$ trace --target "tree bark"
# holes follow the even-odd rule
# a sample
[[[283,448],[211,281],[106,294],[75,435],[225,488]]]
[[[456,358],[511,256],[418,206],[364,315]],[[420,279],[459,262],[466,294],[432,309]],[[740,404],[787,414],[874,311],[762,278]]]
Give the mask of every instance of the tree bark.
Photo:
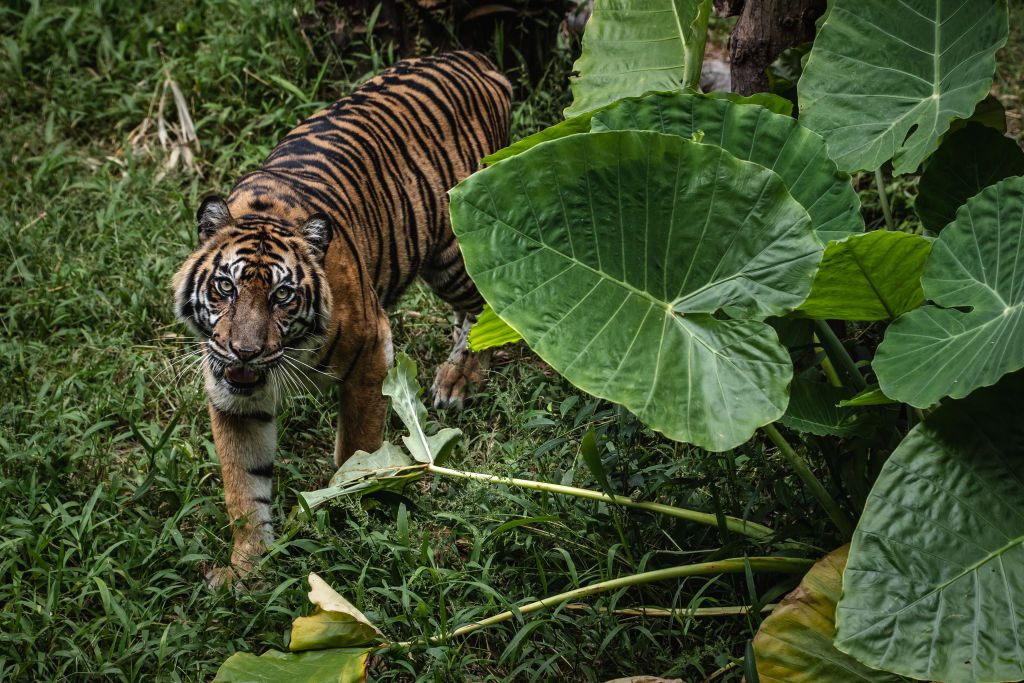
[[[815,21],[826,9],[826,0],[748,0],[743,3],[739,18],[730,36],[729,43],[731,66],[732,89],[740,94],[747,95],[767,90],[768,84],[766,69],[785,49],[813,40],[815,33]],[[715,3],[720,10],[735,13],[740,3],[735,0],[719,0]]]

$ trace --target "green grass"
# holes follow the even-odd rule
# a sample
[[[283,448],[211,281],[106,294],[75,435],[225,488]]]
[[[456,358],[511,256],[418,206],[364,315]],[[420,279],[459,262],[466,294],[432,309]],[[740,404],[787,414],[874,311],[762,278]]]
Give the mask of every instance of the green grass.
[[[647,569],[774,550],[712,529],[585,501],[454,480],[430,479],[367,510],[348,502],[318,511],[269,554],[243,593],[210,592],[200,580],[206,569],[227,562],[229,534],[203,396],[195,375],[184,364],[184,331],[172,318],[169,278],[194,243],[193,215],[200,196],[252,168],[297,120],[396,58],[371,37],[339,52],[326,36],[300,34],[288,2],[164,3],[146,10],[108,0],[73,7],[17,2],[0,9],[0,192],[7,199],[0,216],[3,273],[0,282],[0,395],[0,680],[208,680],[230,653],[284,647],[291,618],[307,612],[305,576],[314,570],[357,605],[395,641],[430,636],[554,592]],[[839,544],[823,516],[777,455],[756,441],[725,455],[708,454],[658,438],[621,409],[577,392],[521,347],[503,352],[483,392],[462,414],[431,416],[466,433],[453,462],[459,468],[597,487],[578,455],[579,439],[595,427],[615,492],[740,517],[771,525],[814,556]],[[383,655],[372,663],[374,680],[599,680],[644,672],[698,681],[739,658],[757,626],[757,617],[656,619],[614,615],[610,610],[645,605],[680,608],[772,602],[795,583],[793,578],[739,576],[644,586],[590,599],[584,609],[560,609],[496,626],[447,645]],[[332,474],[333,399],[315,396],[287,403],[279,419],[281,447],[275,473],[277,520],[284,520],[296,503],[296,492],[321,487]],[[424,385],[446,353],[449,314],[424,288],[416,286],[392,314],[397,346],[417,360]],[[181,85],[198,129],[197,171],[163,169],[166,155],[154,133],[133,145],[130,133],[154,112],[166,77]],[[513,135],[524,135],[558,120],[565,100],[569,52],[553,48],[539,84],[526,82],[524,65],[506,65],[518,83]],[[741,667],[716,680],[739,680]]]

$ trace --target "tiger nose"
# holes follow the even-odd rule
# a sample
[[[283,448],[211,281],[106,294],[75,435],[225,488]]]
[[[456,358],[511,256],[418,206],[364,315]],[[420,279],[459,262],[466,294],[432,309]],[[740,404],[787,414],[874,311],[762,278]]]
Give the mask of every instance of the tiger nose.
[[[230,350],[241,360],[246,361],[258,356],[263,350],[262,346],[255,347],[242,344],[236,344],[230,341],[229,346]]]

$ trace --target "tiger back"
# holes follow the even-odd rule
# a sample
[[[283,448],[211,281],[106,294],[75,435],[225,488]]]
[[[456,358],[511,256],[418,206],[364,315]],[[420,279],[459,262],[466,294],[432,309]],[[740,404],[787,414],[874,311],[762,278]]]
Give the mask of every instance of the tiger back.
[[[479,159],[507,144],[511,85],[481,53],[454,52],[402,61],[365,83],[351,95],[306,119],[275,147],[260,169],[238,180],[227,201],[233,215],[261,214],[271,211],[297,217],[314,210],[330,216],[346,244],[345,256],[362,265],[371,279],[384,308],[393,305],[418,273],[456,309],[477,309],[482,302],[461,268],[461,257],[449,222],[447,190],[479,168]]]
[[[275,414],[297,373],[337,386],[338,410],[335,462],[339,465],[356,450],[372,451],[381,444],[386,406],[380,387],[393,356],[386,308],[394,304],[418,274],[456,313],[455,343],[448,359],[439,369],[432,388],[435,407],[462,406],[468,386],[479,380],[487,358],[467,349],[468,328],[483,302],[467,273],[449,221],[447,190],[478,168],[480,159],[507,144],[511,91],[509,82],[485,56],[470,52],[454,52],[398,62],[342,99],[306,119],[282,139],[258,169],[239,178],[226,200],[209,196],[197,211],[200,244],[175,276],[177,315],[206,343],[203,370],[217,454],[221,464],[227,508],[234,530],[233,567],[214,570],[207,578],[216,585],[247,571],[273,538],[269,508],[276,437]]]

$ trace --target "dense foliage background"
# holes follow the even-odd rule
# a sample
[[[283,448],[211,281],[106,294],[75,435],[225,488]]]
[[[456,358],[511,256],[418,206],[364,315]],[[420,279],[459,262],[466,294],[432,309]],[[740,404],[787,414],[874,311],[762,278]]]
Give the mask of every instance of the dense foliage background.
[[[514,139],[558,121],[569,100],[566,80],[577,45],[557,30],[565,8],[523,3],[504,19],[440,13],[441,30],[397,37],[382,14],[287,2],[129,3],[98,0],[82,4],[12,2],[0,9],[0,182],[3,279],[0,283],[0,396],[0,679],[205,680],[231,652],[283,646],[289,619],[308,610],[303,578],[314,570],[347,595],[394,640],[406,640],[471,621],[525,600],[628,572],[771,550],[716,530],[594,503],[456,481],[431,481],[406,497],[381,497],[373,510],[342,504],[286,527],[285,538],[241,594],[209,592],[200,581],[204,569],[227,561],[229,534],[201,388],[170,306],[169,277],[194,243],[193,215],[199,197],[257,165],[284,131],[400,56],[395,42],[409,54],[467,42],[491,52],[516,83]],[[758,439],[725,454],[710,454],[657,437],[622,409],[579,393],[522,348],[505,352],[484,393],[466,412],[439,418],[468,435],[455,461],[468,469],[597,487],[578,455],[580,436],[596,427],[614,491],[772,524],[816,557],[840,542],[773,449]],[[447,646],[418,649],[374,665],[377,680],[597,680],[641,672],[695,679],[739,680],[735,662],[760,622],[760,609],[793,587],[795,579],[742,576],[659,583],[487,630]],[[288,516],[300,491],[319,487],[331,476],[332,397],[314,396],[285,406],[275,484],[278,519]],[[392,314],[397,345],[418,360],[423,383],[447,352],[448,314],[423,288],[415,288]],[[996,86],[1014,136],[1021,137],[1022,9],[1011,2],[1011,41],[1000,54]],[[672,608],[754,605],[748,615],[644,617],[614,612],[644,605]],[[916,182],[899,179],[889,185],[897,221],[909,214]],[[862,197],[869,222],[882,220],[865,178]],[[818,475],[833,489],[840,462],[824,462]],[[546,45],[522,37],[549,36]]]

